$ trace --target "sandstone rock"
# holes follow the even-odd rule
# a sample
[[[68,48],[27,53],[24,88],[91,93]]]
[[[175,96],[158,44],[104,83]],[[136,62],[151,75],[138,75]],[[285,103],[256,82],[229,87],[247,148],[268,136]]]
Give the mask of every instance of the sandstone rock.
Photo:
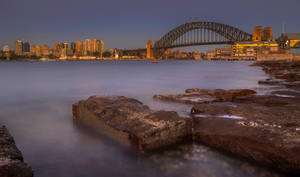
[[[300,133],[295,130],[300,124],[300,100],[293,98],[285,98],[269,95],[252,95],[245,97],[236,99],[230,103],[221,103],[203,104],[195,105],[190,112],[194,115],[201,114],[207,115],[212,118],[193,118],[194,136],[194,140],[222,150],[254,161],[289,173],[300,174],[300,156],[296,154],[300,153]],[[246,119],[240,120],[213,118],[218,114],[223,114],[239,116]]]
[[[21,153],[17,148],[14,141],[13,137],[9,134],[8,130],[3,126],[0,126],[0,176],[3,177],[33,177],[33,171],[31,167],[25,163],[23,161],[23,157]]]
[[[87,126],[100,133],[111,138],[116,141],[124,145],[137,148],[141,152],[156,150],[187,140],[191,137],[191,133],[192,121],[189,119],[180,118],[176,112],[170,111],[157,111],[155,112],[149,109],[149,107],[134,99],[127,98],[122,96],[116,96],[96,97],[94,96],[73,105],[73,116],[74,120],[86,126]]]
[[[253,90],[247,89],[235,89],[229,90],[217,89],[213,90],[196,88],[191,88],[193,89],[189,89],[185,90],[186,94],[168,95],[154,95],[153,98],[163,100],[176,102],[188,104],[199,104],[216,102],[225,101],[231,101],[236,98],[238,97],[250,95],[257,93]]]

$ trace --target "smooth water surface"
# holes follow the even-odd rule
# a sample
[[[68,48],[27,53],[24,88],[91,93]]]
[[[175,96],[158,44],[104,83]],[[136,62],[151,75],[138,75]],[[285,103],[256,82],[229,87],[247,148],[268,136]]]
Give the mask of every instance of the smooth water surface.
[[[156,65],[149,61],[89,61],[45,62],[0,62],[0,124],[6,125],[16,141],[17,145],[23,153],[26,162],[33,166],[36,177],[66,177],[126,176],[130,177],[141,176],[193,176],[197,177],[212,176],[275,176],[279,174],[217,152],[205,146],[197,144],[188,144],[156,154],[149,154],[141,156],[122,148],[105,138],[75,125],[72,121],[71,107],[73,103],[81,99],[85,99],[92,95],[122,95],[138,99],[154,109],[176,110],[182,115],[188,115],[189,107],[185,105],[167,103],[151,99],[154,94],[160,94],[183,93],[186,88],[204,88],[211,89],[220,88],[227,89],[242,88],[259,89],[257,81],[267,77],[259,67],[249,67],[250,62],[193,61],[175,61],[159,61]]]

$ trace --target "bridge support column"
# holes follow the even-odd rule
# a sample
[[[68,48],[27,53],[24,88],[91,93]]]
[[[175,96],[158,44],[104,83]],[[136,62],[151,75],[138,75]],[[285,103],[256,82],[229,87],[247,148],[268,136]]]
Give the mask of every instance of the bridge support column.
[[[152,59],[153,57],[153,52],[152,41],[150,40],[148,40],[146,47],[147,51],[146,58],[148,59]]]

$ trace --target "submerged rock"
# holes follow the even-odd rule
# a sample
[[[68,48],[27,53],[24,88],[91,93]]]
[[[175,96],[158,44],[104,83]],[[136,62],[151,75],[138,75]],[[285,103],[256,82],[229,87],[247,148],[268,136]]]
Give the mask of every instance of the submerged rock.
[[[0,176],[3,177],[33,177],[33,171],[31,167],[25,163],[23,162],[23,158],[22,153],[18,150],[16,146],[13,138],[9,133],[7,129],[3,126],[0,126]]]
[[[86,126],[90,127],[94,130],[119,142],[127,146],[131,146],[137,148],[140,152],[155,150],[159,149],[187,140],[191,137],[192,125],[192,120],[179,117],[177,113],[172,111],[153,111],[147,106],[137,100],[121,96],[112,96],[98,97],[94,96],[80,102],[73,104],[73,119],[78,122]]]

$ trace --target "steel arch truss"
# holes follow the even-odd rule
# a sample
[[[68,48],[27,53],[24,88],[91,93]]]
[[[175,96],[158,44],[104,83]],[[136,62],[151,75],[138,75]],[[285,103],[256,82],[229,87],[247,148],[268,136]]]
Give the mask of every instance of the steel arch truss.
[[[213,22],[189,22],[191,23],[186,23],[172,30],[165,35],[155,44],[154,48],[156,57],[162,56],[165,51],[169,48],[183,47],[188,46],[199,45],[222,44],[230,44],[235,42],[248,41],[252,41],[252,35],[241,30],[237,28],[224,24]]]

